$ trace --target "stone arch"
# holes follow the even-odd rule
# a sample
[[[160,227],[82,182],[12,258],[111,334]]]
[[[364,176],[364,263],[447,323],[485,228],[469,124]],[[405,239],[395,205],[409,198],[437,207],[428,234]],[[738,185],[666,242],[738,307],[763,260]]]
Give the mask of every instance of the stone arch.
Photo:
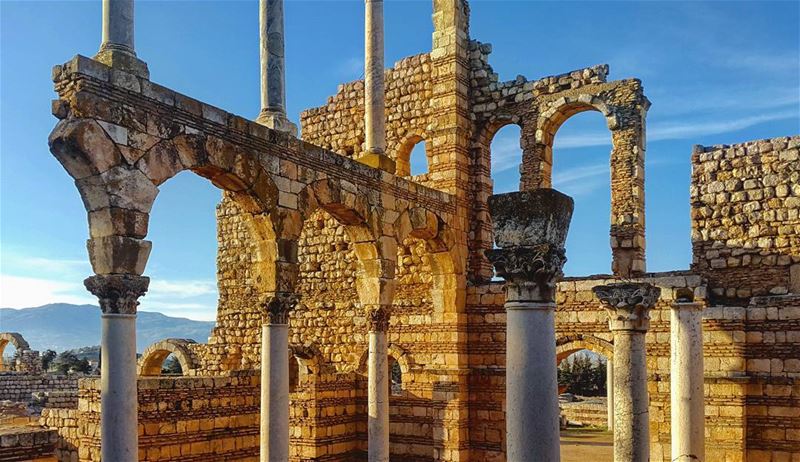
[[[165,339],[149,346],[143,353],[138,362],[138,374],[142,376],[160,376],[163,364],[167,357],[173,354],[180,363],[183,375],[196,375],[199,365],[199,363],[191,347],[197,343],[193,340],[189,339]]]
[[[611,214],[610,237],[612,252],[612,273],[619,277],[632,277],[645,273],[644,190],[645,115],[650,102],[643,96],[640,81],[631,80],[616,82],[612,88],[593,94],[587,92],[559,97],[540,104],[538,117],[524,121],[524,132],[530,132],[528,126],[535,123],[535,135],[531,141],[528,136],[524,136],[521,189],[550,188],[552,183],[553,143],[557,132],[564,122],[574,115],[586,111],[596,111],[602,114],[610,131],[611,151],[609,160],[611,181]]]
[[[411,155],[414,148],[420,143],[425,143],[425,150],[427,165],[427,172],[431,172],[432,162],[432,156],[431,154],[433,150],[427,133],[423,130],[413,130],[405,135],[396,146],[393,153],[389,156],[396,161],[396,176],[411,176]]]
[[[390,343],[387,348],[388,352],[388,356],[398,363],[403,374],[407,374],[415,364],[411,355],[398,345],[394,343]],[[359,357],[359,361],[356,368],[356,372],[362,375],[366,375],[368,371],[367,363],[368,359],[369,351],[368,347],[364,347]]]
[[[30,347],[27,341],[23,338],[21,334],[14,332],[2,332],[0,335],[0,359],[2,358],[6,347],[9,343],[14,347],[18,356],[23,351],[30,350]],[[5,370],[5,365],[1,359],[0,362],[0,371]]]
[[[557,339],[556,344],[557,364],[575,352],[582,350],[588,350],[602,355],[607,359],[613,359],[613,343],[593,335],[578,334],[565,336]]]

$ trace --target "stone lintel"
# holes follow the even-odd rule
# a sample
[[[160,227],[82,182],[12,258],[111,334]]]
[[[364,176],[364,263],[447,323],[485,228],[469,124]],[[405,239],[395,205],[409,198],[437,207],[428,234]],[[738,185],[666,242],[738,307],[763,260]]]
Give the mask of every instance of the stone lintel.
[[[101,310],[105,314],[124,314],[135,315],[139,304],[138,299],[147,292],[150,281],[149,277],[127,274],[113,274],[109,275],[96,275],[85,279],[84,284],[88,291],[98,297]]]
[[[382,170],[395,175],[396,167],[396,162],[385,154],[381,153],[366,152],[356,159],[359,162],[368,166]]]
[[[649,310],[654,307],[661,293],[661,289],[648,283],[613,283],[607,285],[595,286],[592,290],[602,303],[609,316],[609,328],[613,331],[633,331],[644,332],[649,329]]]
[[[672,310],[687,311],[701,311],[705,308],[705,304],[701,302],[693,302],[675,301],[671,306]]]
[[[287,292],[276,292],[265,297],[263,304],[265,317],[264,324],[277,325],[283,325],[288,324],[288,319],[289,313],[297,305],[299,298],[298,294]]]

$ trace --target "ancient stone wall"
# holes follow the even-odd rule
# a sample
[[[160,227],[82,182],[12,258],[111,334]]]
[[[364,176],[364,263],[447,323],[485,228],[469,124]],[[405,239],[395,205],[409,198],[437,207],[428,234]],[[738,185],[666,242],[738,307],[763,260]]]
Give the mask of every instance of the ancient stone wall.
[[[800,292],[800,152],[800,135],[737,144],[705,147],[696,146],[692,155],[693,167],[691,193],[692,219],[693,269],[707,278],[713,298],[721,303],[727,302],[741,304],[752,296]]]
[[[33,401],[33,393],[39,393],[62,392],[70,394],[77,393],[78,376],[62,376],[47,374],[33,374],[26,372],[0,372],[0,400],[8,400],[27,403]]]
[[[58,433],[54,430],[25,427],[13,427],[9,428],[0,429],[0,460],[7,462],[33,462],[51,460],[54,451]]]

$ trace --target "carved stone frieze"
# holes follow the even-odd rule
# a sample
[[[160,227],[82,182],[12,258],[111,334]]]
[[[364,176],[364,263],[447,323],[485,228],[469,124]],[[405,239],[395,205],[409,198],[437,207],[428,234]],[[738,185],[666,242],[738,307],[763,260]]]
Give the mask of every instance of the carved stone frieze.
[[[150,281],[149,277],[134,275],[120,274],[118,275],[95,275],[84,280],[84,284],[88,291],[98,297],[101,309],[104,314],[136,314],[139,303],[138,299],[147,292]]]

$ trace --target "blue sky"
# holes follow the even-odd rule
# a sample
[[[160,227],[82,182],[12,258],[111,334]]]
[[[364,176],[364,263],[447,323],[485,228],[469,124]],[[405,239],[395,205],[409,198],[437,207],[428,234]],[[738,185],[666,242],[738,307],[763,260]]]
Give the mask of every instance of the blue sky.
[[[690,259],[688,188],[691,145],[728,143],[800,133],[800,5],[796,2],[560,2],[472,0],[471,36],[494,45],[491,62],[503,81],[521,74],[533,79],[601,63],[610,63],[610,79],[640,77],[653,107],[649,110],[646,183],[648,270],[659,271],[689,268]],[[56,121],[48,112],[53,94],[49,69],[78,53],[92,57],[100,42],[100,1],[18,2],[0,1],[0,307],[34,306],[51,302],[97,303],[82,287],[81,279],[90,274],[85,247],[87,229],[85,212],[73,183],[47,149],[46,138]],[[137,3],[136,45],[139,56],[150,64],[151,80],[246,117],[259,113],[257,1],[181,2],[143,1]],[[154,279],[140,309],[197,319],[214,319],[216,303],[215,266],[216,241],[214,211],[221,194],[206,181],[185,172],[163,186],[152,215],[149,237],[155,244],[146,273]],[[296,122],[301,109],[323,104],[339,83],[360,78],[363,73],[363,6],[361,1],[286,1],[288,112]],[[609,272],[609,134],[599,113],[582,113],[567,121],[556,136],[554,154],[554,186],[576,198],[576,208],[567,248],[569,276]],[[431,1],[386,1],[386,64],[408,55],[429,51],[431,39]],[[518,129],[507,126],[493,141],[494,178],[497,193],[517,189]]]

